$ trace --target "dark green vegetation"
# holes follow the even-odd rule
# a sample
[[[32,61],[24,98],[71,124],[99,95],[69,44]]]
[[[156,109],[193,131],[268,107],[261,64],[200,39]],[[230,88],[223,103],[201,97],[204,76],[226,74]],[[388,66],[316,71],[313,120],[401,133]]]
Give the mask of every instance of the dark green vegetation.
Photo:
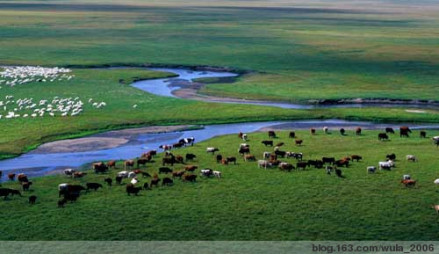
[[[378,142],[377,131],[364,131],[363,136],[355,136],[351,130],[343,137],[336,130],[327,135],[318,130],[317,135],[311,136],[308,131],[297,131],[297,135],[305,141],[302,147],[295,146],[292,139],[287,138],[288,132],[278,132],[279,138],[273,141],[287,143],[281,150],[303,152],[306,159],[317,159],[323,156],[333,156],[337,158],[358,154],[363,156],[364,161],[353,162],[348,169],[342,168],[344,179],[324,173],[324,169],[309,169],[305,171],[281,172],[277,168],[266,170],[257,168],[256,162],[244,162],[236,152],[241,141],[236,135],[223,136],[197,144],[193,147],[175,150],[175,154],[195,153],[198,158],[193,164],[223,172],[223,179],[212,179],[199,178],[197,183],[187,183],[176,180],[174,186],[157,188],[150,191],[141,191],[139,196],[127,196],[124,186],[107,187],[81,195],[77,203],[68,203],[64,209],[57,208],[58,193],[57,184],[65,182],[77,183],[96,182],[103,183],[104,177],[113,176],[122,168],[121,164],[109,174],[97,175],[91,172],[81,180],[72,180],[65,176],[50,176],[31,179],[34,183],[31,192],[27,192],[23,198],[15,197],[0,201],[2,216],[0,223],[0,239],[5,240],[437,240],[437,214],[430,206],[438,202],[438,188],[433,182],[438,176],[437,149],[429,139],[420,139],[416,130],[410,138],[400,138],[396,135],[391,135],[391,142]],[[366,174],[366,166],[375,165],[384,160],[386,154],[397,153],[396,169],[370,174]],[[219,147],[221,155],[238,157],[238,165],[218,165],[213,156],[204,152],[207,146]],[[251,150],[259,159],[264,151],[272,151],[271,147],[265,147],[259,142],[267,137],[267,132],[249,134]],[[409,174],[418,182],[415,188],[405,188],[400,183],[403,174]],[[157,172],[162,153],[155,158],[155,163],[142,169],[150,173]],[[31,206],[26,203],[29,195],[38,195],[37,205]],[[404,159],[407,154],[417,155],[419,162],[409,162]],[[2,187],[20,188],[18,183],[7,182]],[[428,131],[428,136],[439,135],[437,131]],[[173,169],[183,169],[183,165],[177,164]],[[295,159],[285,159],[294,163]]]

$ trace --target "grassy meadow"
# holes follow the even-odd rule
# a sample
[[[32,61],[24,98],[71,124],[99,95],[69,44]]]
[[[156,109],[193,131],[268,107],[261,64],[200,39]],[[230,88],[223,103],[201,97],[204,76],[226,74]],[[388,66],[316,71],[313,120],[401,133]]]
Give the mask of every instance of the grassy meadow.
[[[57,188],[59,183],[67,182],[85,185],[86,182],[103,182],[104,177],[113,177],[123,168],[121,163],[108,174],[96,175],[89,170],[87,176],[80,180],[73,180],[65,176],[57,175],[31,179],[34,184],[29,192],[24,193],[24,197],[14,196],[0,202],[3,219],[0,223],[0,240],[7,240],[436,240],[438,217],[430,205],[438,203],[438,186],[432,183],[438,176],[437,149],[429,139],[421,139],[417,130],[408,138],[401,138],[397,135],[391,135],[389,142],[377,141],[377,131],[363,131],[363,136],[355,136],[353,131],[348,131],[346,136],[341,136],[336,129],[326,135],[320,129],[314,137],[307,131],[296,131],[297,136],[305,141],[302,146],[296,146],[286,131],[277,132],[279,137],[273,141],[286,143],[281,150],[304,152],[304,159],[318,159],[324,156],[333,156],[337,158],[358,154],[363,156],[363,161],[351,163],[350,168],[342,168],[344,178],[339,178],[334,175],[327,175],[323,169],[310,168],[304,171],[282,172],[276,168],[265,170],[257,167],[256,162],[244,162],[236,152],[241,141],[236,135],[222,136],[178,150],[174,150],[174,154],[195,153],[198,157],[192,164],[203,168],[208,167],[222,172],[223,179],[198,177],[197,183],[182,182],[176,178],[174,186],[155,188],[149,191],[141,191],[139,196],[127,196],[124,185],[104,188],[81,195],[77,203],[68,203],[65,208],[57,208],[58,193]],[[385,155],[393,152],[397,154],[396,167],[390,171],[380,171],[374,174],[365,173],[367,167],[385,159]],[[267,132],[249,133],[251,152],[261,159],[263,151],[272,151],[272,147],[265,147],[259,142],[267,137]],[[204,152],[207,146],[217,146],[223,156],[238,156],[238,165],[218,165],[211,154]],[[399,183],[403,174],[409,174],[418,182],[415,188],[406,188]],[[141,169],[153,174],[160,165],[162,154],[158,154],[154,162]],[[37,202],[33,207],[26,203],[29,195],[39,196]],[[417,155],[419,162],[409,162],[404,159],[407,154]],[[20,188],[17,182],[5,182],[2,187]],[[428,131],[428,136],[439,135],[439,131]],[[173,168],[177,171],[185,166],[177,163]],[[295,164],[295,159],[282,159],[291,162]],[[142,184],[150,179],[140,178]]]

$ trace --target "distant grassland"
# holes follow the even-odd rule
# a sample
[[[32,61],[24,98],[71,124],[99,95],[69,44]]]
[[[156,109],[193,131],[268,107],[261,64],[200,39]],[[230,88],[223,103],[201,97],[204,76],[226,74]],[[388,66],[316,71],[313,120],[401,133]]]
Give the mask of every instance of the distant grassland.
[[[303,146],[295,146],[292,139],[287,138],[288,132],[277,132],[279,138],[274,142],[285,142],[284,151],[304,152],[305,159],[317,159],[323,156],[333,156],[337,158],[358,154],[363,156],[363,161],[351,163],[349,168],[342,168],[344,179],[325,173],[324,169],[309,168],[305,171],[281,172],[276,168],[267,170],[258,168],[256,162],[244,162],[236,152],[241,141],[236,135],[222,136],[196,144],[192,147],[173,151],[176,156],[194,152],[199,158],[190,164],[222,171],[223,179],[197,179],[197,183],[184,183],[176,179],[173,187],[162,187],[149,191],[141,191],[139,196],[127,196],[124,186],[108,187],[82,195],[76,203],[68,203],[64,209],[57,208],[58,194],[57,185],[66,182],[85,185],[86,181],[104,183],[103,179],[109,176],[113,178],[122,166],[108,174],[96,175],[90,170],[83,180],[73,180],[63,175],[34,178],[31,192],[24,193],[24,198],[15,196],[5,201],[0,199],[0,209],[4,219],[0,220],[0,240],[7,240],[411,240],[437,240],[437,215],[430,205],[439,203],[438,186],[432,182],[438,177],[437,149],[429,139],[421,139],[417,130],[408,138],[401,138],[397,135],[391,135],[389,143],[377,141],[377,131],[365,131],[361,137],[348,130],[347,136],[340,136],[337,130],[332,130],[330,136],[319,131],[314,137],[307,131],[296,131],[298,137],[304,140]],[[365,168],[370,165],[376,166],[388,153],[397,153],[396,169],[368,174]],[[264,151],[272,151],[272,147],[265,147],[259,142],[267,137],[267,133],[249,133],[251,152],[260,159]],[[238,156],[238,165],[218,165],[211,154],[206,154],[205,149],[209,146],[218,147],[223,156]],[[399,183],[404,174],[409,174],[418,182],[416,188],[405,188]],[[152,174],[157,171],[163,155],[159,154],[154,163],[142,169]],[[29,195],[38,195],[37,205],[32,206],[26,204]],[[415,154],[420,161],[414,163],[404,160],[407,154]],[[18,183],[5,182],[2,187],[19,188]],[[439,135],[439,131],[428,131],[428,136]],[[141,185],[150,180],[140,177]],[[178,170],[184,166],[176,164],[173,168]],[[282,159],[294,163],[295,159]]]
[[[438,5],[433,1],[411,2],[389,1],[356,1],[354,5],[348,1],[228,1],[194,1],[183,3],[176,1],[131,1],[124,3],[100,0],[89,3],[82,1],[45,1],[43,5],[35,1],[20,3],[8,1],[0,5],[0,64],[33,64],[52,65],[122,63],[148,63],[227,66],[264,72],[269,74],[244,77],[237,85],[210,85],[202,92],[216,95],[304,102],[309,99],[374,98],[434,99],[438,91],[439,37]]]

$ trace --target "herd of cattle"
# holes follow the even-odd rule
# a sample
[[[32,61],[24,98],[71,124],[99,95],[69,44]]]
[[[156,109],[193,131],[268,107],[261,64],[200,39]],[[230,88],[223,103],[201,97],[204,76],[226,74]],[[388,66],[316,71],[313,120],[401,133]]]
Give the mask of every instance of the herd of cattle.
[[[164,151],[161,160],[161,165],[158,169],[158,173],[149,173],[139,167],[147,167],[147,163],[153,163],[158,154],[156,150],[149,151],[134,160],[125,160],[122,165],[124,170],[117,172],[114,180],[117,185],[123,185],[123,180],[127,178],[129,182],[125,186],[126,195],[137,195],[142,190],[151,190],[155,187],[159,187],[160,181],[162,186],[172,186],[176,178],[184,182],[196,182],[197,176],[222,178],[222,172],[208,168],[199,169],[199,175],[194,172],[200,167],[192,164],[197,160],[197,155],[187,152],[185,156],[173,154],[174,149],[194,145],[196,139],[192,137],[180,139],[177,143],[170,145],[163,145],[158,147]],[[277,168],[282,171],[289,172],[296,170],[304,170],[308,168],[325,169],[326,173],[330,175],[334,172],[337,177],[344,178],[341,168],[347,168],[353,163],[364,160],[361,155],[355,154],[338,159],[334,157],[325,156],[320,159],[305,160],[302,152],[283,151],[284,142],[274,142],[278,135],[273,131],[268,131],[268,139],[259,141],[265,147],[270,147],[272,151],[266,151],[261,154],[261,160],[251,153],[250,145],[242,142],[237,149],[238,156],[222,156],[218,147],[206,147],[206,153],[211,153],[218,164],[227,165],[232,164],[236,165],[239,157],[246,162],[256,162],[258,167],[266,169]],[[84,185],[63,183],[58,185],[59,200],[58,207],[64,207],[67,201],[74,202],[80,197],[81,192],[86,192],[103,188],[103,184],[96,182],[88,182]],[[112,169],[117,169],[117,160],[93,163],[92,168],[95,174],[107,174]],[[23,191],[29,191],[32,183],[25,174],[19,174],[9,173],[8,178],[11,182],[17,179]],[[378,170],[390,170],[395,166],[396,154],[387,154],[385,161],[378,162]],[[70,169],[65,169],[63,174],[74,179],[86,177],[87,173]],[[8,188],[0,188],[0,196],[6,198],[10,195],[22,196],[19,190]],[[401,183],[407,187],[415,186],[416,181],[411,179],[410,175],[404,175]],[[378,140],[389,140],[388,133],[395,133],[392,128],[386,128],[384,132],[378,134]],[[295,131],[290,131],[288,137],[294,139],[296,147],[302,146],[304,140],[296,138]],[[403,126],[400,130],[400,137],[409,137],[410,128]],[[107,177],[102,181],[109,187],[113,186],[113,178]],[[248,135],[240,132],[237,137],[244,142],[248,141]],[[377,166],[366,166],[367,173],[376,173]],[[410,154],[405,156],[407,161],[417,162],[416,156]],[[182,164],[182,170],[173,170],[169,166],[173,168],[174,164]],[[34,194],[29,199],[29,203],[34,205],[37,198]],[[439,145],[439,135],[431,138],[438,147]],[[420,138],[426,138],[426,131],[420,131]],[[341,135],[346,135],[346,130],[342,127],[339,131]],[[356,128],[355,135],[361,135],[362,129]],[[316,129],[310,128],[311,135],[316,135]],[[329,133],[329,128],[323,127],[324,133]],[[163,179],[158,177],[165,173]],[[0,180],[3,175],[0,170]],[[290,161],[295,159],[295,163]],[[145,178],[150,180],[145,182]]]

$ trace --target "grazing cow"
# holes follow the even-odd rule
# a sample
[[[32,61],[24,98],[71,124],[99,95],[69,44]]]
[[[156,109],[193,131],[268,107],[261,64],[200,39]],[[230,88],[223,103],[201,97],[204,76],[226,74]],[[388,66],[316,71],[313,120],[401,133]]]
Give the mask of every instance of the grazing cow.
[[[218,178],[221,178],[222,176],[221,172],[219,171],[213,171],[213,175]]]
[[[128,196],[130,196],[130,194],[135,194],[136,197],[142,188],[140,187],[135,187],[133,184],[129,183],[131,184],[127,184],[126,189],[126,193],[127,191]]]
[[[126,170],[128,167],[133,168],[135,163],[134,160],[128,160],[124,161],[124,169]]]
[[[343,159],[335,161],[335,166],[340,167],[345,166],[346,168],[349,167],[349,160],[346,159]]]
[[[382,170],[391,170],[391,168],[395,166],[394,162],[390,160],[389,161],[383,162],[379,162],[379,169]]]
[[[303,158],[303,153],[299,152],[301,153],[290,152],[286,152],[286,157],[289,158],[295,158],[297,160],[302,160]]]
[[[286,143],[283,142],[279,142],[281,143],[277,143],[276,146],[276,147],[280,147],[284,145]]]
[[[218,151],[219,151],[219,149],[214,147],[207,147],[206,150],[207,153],[212,153],[213,154]]]
[[[218,154],[216,157],[217,164],[218,163],[220,163],[221,162],[223,158],[221,154]]]
[[[263,158],[266,159],[270,158],[271,154],[270,152],[264,152],[263,154]]]
[[[335,162],[335,158],[333,157],[322,157],[322,160],[324,164],[328,163],[330,164],[334,164]]]
[[[385,133],[379,133],[378,136],[378,140],[382,141],[383,140],[389,140],[389,138],[387,134]]]
[[[73,174],[73,178],[81,178],[85,176],[86,175],[88,174],[84,172],[74,172]]]
[[[281,151],[277,150],[276,152],[275,150],[275,155],[282,158],[285,158],[286,154],[286,152],[285,151]]]
[[[172,149],[172,145],[160,145],[159,148],[165,151],[171,150]]]
[[[169,185],[167,186],[172,185],[173,185],[173,180],[170,178],[167,177],[163,178],[162,182],[162,186]]]
[[[248,141],[248,135],[247,134],[243,134],[242,137],[243,142],[244,141]]]
[[[140,168],[140,165],[145,166],[147,163],[148,162],[151,160],[147,158],[138,158],[137,161],[137,168]]]
[[[420,131],[420,138],[426,138],[426,131]]]
[[[240,132],[239,131],[238,136],[241,140],[243,138],[243,134],[245,133]]]
[[[69,168],[67,169],[65,169],[64,172],[65,175],[68,176],[72,177],[74,172],[76,172],[76,170]]]
[[[362,131],[362,128],[358,127],[357,127],[355,132],[357,136],[358,135],[361,135]]]
[[[200,172],[200,176],[208,177],[213,176],[213,170],[208,168],[204,169],[203,168]]]
[[[93,166],[94,171],[96,174],[99,173],[106,173],[108,170],[108,166],[102,162],[98,163],[94,163]]]
[[[326,126],[323,127],[323,132],[326,134],[330,133],[329,132],[329,128]]]
[[[117,173],[117,176],[119,176],[123,178],[128,178],[128,173],[129,175],[128,171],[121,171]]]
[[[158,185],[161,179],[159,178],[153,178],[150,183],[151,189],[153,185],[157,187],[158,187]]]
[[[401,180],[401,183],[404,184],[405,187],[414,187],[416,185],[416,181],[414,180]]]
[[[277,137],[275,132],[273,131],[268,131],[268,137],[271,138],[276,138]]]
[[[249,154],[250,152],[250,148],[248,147],[240,147],[238,151],[240,155]]]
[[[20,192],[17,190],[12,189],[8,188],[0,188],[0,197],[3,196],[5,200],[10,193],[12,197],[14,195],[19,195],[20,197],[22,196]]]
[[[351,155],[351,157],[352,161],[356,160],[358,163],[358,161],[363,159],[362,156],[358,155]]]
[[[387,160],[392,160],[392,161],[396,160],[396,156],[393,152],[392,154],[387,154],[386,157]]]
[[[284,162],[283,162],[278,165],[280,166],[278,166],[281,171],[285,171],[290,172],[294,169],[294,166],[292,164]]]
[[[304,140],[298,139],[296,139],[295,142],[296,145],[302,145],[303,141]]]
[[[162,166],[169,165],[173,166],[176,162],[174,157],[170,157],[172,158],[162,158]]]
[[[10,173],[8,174],[8,178],[10,181],[14,181],[15,179],[16,174],[14,173]]]
[[[254,155],[248,154],[244,156],[244,161],[256,161],[256,157]]]
[[[193,161],[196,157],[196,155],[195,154],[187,153],[185,156],[186,161],[190,161],[189,160]]]
[[[87,190],[93,189],[93,190],[97,191],[98,188],[103,188],[102,184],[96,183],[86,183],[87,189],[85,190],[89,191]]]
[[[197,175],[192,174],[188,175],[185,174],[183,177],[183,181],[196,182]]]
[[[267,169],[267,167],[271,167],[272,165],[273,164],[265,160],[258,160],[258,168],[265,167],[263,168]]]
[[[184,170],[187,171],[191,172],[195,171],[198,167],[198,166],[193,165],[189,165],[185,167]]]
[[[184,160],[183,156],[179,155],[178,154],[175,158],[175,163],[185,164],[184,161]]]
[[[273,146],[273,141],[269,140],[264,140],[260,142],[266,146]]]
[[[411,161],[416,162],[417,160],[417,158],[413,155],[406,155],[406,159],[409,161]]]
[[[172,173],[172,169],[171,169],[167,167],[160,167],[159,170],[159,174],[165,174]]]
[[[184,138],[179,140],[179,143],[185,146],[189,145],[193,146],[194,142],[195,142],[195,138],[193,137],[187,137],[189,138]]]
[[[25,182],[29,182],[28,178],[25,174],[21,173],[19,174],[18,174],[17,178],[18,182],[22,183]]]
[[[221,162],[222,165],[228,165],[228,161],[226,159],[222,159]]]
[[[388,127],[386,127],[385,130],[386,133],[390,133],[394,134],[395,133],[393,129],[394,128]]]
[[[113,182],[111,178],[106,178],[105,177],[104,182],[108,183],[106,184],[111,187],[112,186],[112,182]]]
[[[184,175],[185,171],[183,170],[179,170],[181,171],[173,171],[172,174],[173,178],[176,178],[177,177],[181,179],[181,177]]]
[[[236,165],[236,161],[237,161],[236,157],[227,157],[226,159],[228,163],[232,163],[233,161],[234,165]]]
[[[239,147],[240,148],[250,148],[250,145],[246,143],[241,143]]]
[[[345,129],[343,128],[340,129],[340,134],[343,135],[345,135]]]
[[[315,168],[323,168],[324,163],[322,162],[324,161],[318,160],[309,160],[308,163],[311,167],[312,164]]]
[[[180,148],[184,146],[184,144],[180,143],[174,143],[172,146],[172,148]]]
[[[409,137],[409,133],[411,133],[412,132],[409,127],[405,126],[401,126],[403,127],[400,127],[400,137]]]
[[[289,138],[295,138],[296,136],[294,131],[290,131],[289,134]]]
[[[116,169],[116,161],[115,160],[111,160],[107,162],[107,166],[108,168],[112,168]]]
[[[23,182],[21,183],[23,191],[28,191],[30,187],[33,183],[31,182]]]
[[[311,128],[310,131],[311,135],[315,135],[316,131],[315,128]]]
[[[438,148],[439,146],[439,136],[434,136],[432,139],[435,145],[436,144]]]
[[[33,205],[34,204],[35,204],[37,197],[38,196],[33,195],[29,197],[28,200],[29,204]]]
[[[151,150],[147,152],[142,154],[141,157],[144,158],[151,157],[151,158],[155,156],[156,154],[157,156],[157,151],[155,150]]]
[[[296,167],[297,169],[302,168],[300,169],[305,170],[308,165],[308,162],[302,161],[300,161],[296,163]]]
[[[117,184],[121,185],[122,183],[122,181],[124,177],[120,176],[116,176],[115,180]]]
[[[277,155],[275,154],[270,154],[269,159],[270,161],[274,161],[277,160]]]
[[[132,171],[128,173],[128,178],[135,178],[137,176],[136,172]]]
[[[374,166],[368,166],[367,168],[367,172],[370,173],[375,173],[376,171],[376,167]]]

